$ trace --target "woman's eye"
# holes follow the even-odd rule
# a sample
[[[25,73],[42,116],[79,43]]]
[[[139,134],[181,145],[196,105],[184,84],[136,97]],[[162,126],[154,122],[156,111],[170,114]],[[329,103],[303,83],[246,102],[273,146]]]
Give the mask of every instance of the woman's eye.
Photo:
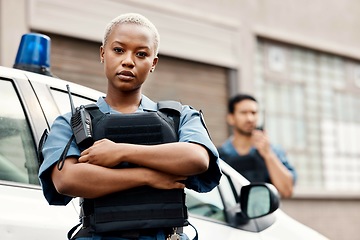
[[[146,57],[148,54],[145,52],[139,52],[138,51],[137,56],[142,57]]]
[[[124,52],[125,51],[121,48],[116,47],[115,49],[114,47],[114,51],[120,53]]]

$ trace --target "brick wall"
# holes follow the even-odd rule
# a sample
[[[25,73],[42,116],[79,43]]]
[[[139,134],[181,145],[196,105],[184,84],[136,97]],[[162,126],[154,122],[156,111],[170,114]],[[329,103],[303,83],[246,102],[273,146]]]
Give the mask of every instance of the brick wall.
[[[312,199],[294,198],[292,199],[283,199],[282,202],[281,209],[289,215],[300,222],[316,230],[327,237],[332,240],[360,240],[360,199]]]

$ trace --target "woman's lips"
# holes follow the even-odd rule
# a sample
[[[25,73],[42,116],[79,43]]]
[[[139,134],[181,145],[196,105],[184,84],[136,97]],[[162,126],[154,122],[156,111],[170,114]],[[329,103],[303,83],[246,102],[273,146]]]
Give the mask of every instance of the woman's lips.
[[[126,70],[122,71],[118,73],[117,74],[118,78],[122,80],[131,80],[135,78],[135,77],[134,73],[130,71],[124,71]]]

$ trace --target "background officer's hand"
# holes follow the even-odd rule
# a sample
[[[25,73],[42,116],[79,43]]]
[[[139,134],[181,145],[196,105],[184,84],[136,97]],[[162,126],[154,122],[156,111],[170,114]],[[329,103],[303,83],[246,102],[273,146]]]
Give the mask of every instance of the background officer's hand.
[[[253,130],[251,139],[254,146],[259,152],[261,156],[265,157],[271,151],[269,139],[265,132],[260,130]]]

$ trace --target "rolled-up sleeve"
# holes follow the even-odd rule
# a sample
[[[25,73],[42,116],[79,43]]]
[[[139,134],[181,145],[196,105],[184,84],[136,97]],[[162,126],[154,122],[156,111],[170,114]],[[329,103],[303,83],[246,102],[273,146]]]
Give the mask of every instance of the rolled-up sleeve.
[[[217,149],[213,143],[208,132],[205,122],[202,116],[201,112],[195,110],[188,106],[184,106],[182,112],[180,120],[179,135],[179,142],[189,142],[199,144],[206,148],[210,156],[210,160],[209,167],[206,172],[193,176],[189,177],[186,182],[186,187],[190,189],[194,190],[198,192],[208,192],[218,185],[222,174],[219,165],[219,155]]]
[[[70,126],[69,121],[70,115],[66,115],[62,116],[59,116],[54,122],[52,126],[48,137],[45,143],[43,150],[44,161],[40,167],[39,172],[39,177],[43,192],[44,195],[49,204],[54,205],[65,205],[71,201],[72,197],[67,196],[59,194],[56,189],[51,178],[51,172],[54,166],[58,161],[65,147],[73,134]],[[70,147],[66,156],[80,156],[80,152],[74,140],[70,146]]]
[[[295,184],[297,180],[297,173],[295,169],[289,161],[287,157],[286,152],[279,146],[272,146],[272,148],[274,152],[279,159],[283,164],[291,173],[293,177],[293,183]]]

